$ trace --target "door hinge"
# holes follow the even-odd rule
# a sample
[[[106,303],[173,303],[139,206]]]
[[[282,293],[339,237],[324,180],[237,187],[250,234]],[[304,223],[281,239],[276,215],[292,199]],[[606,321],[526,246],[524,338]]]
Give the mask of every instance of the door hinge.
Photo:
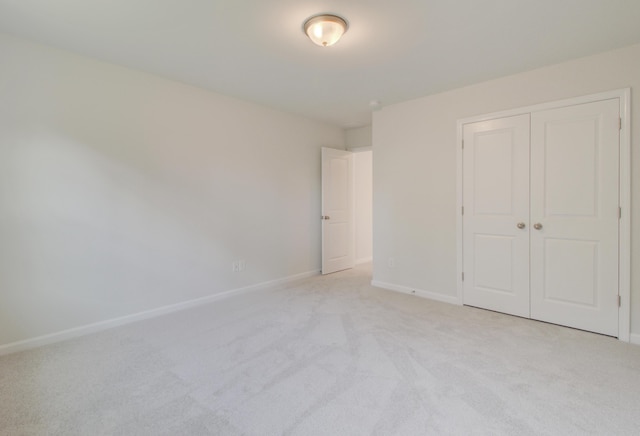
[[[618,295],[618,307],[621,307],[621,297],[622,296]]]
[[[464,206],[462,206],[461,209],[461,214],[464,215]]]
[[[623,218],[622,217],[622,209],[623,208],[619,207],[619,219]]]
[[[623,119],[619,118],[619,130],[622,130],[622,120]]]
[[[464,281],[464,273],[463,271],[461,275],[462,277],[462,281]]]
[[[464,139],[462,139],[462,149],[464,149]]]

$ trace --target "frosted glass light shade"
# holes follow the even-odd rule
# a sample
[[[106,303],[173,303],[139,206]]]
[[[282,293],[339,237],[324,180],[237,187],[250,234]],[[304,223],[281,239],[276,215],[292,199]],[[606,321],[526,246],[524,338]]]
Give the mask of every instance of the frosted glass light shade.
[[[346,21],[340,17],[333,15],[326,15],[313,16],[304,23],[304,30],[308,37],[317,45],[326,47],[335,44],[348,29],[348,25]]]

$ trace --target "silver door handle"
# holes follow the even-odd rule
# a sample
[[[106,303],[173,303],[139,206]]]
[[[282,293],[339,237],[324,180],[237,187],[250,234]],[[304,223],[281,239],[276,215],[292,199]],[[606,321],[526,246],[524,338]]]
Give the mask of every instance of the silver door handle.
[[[526,226],[524,222],[521,222],[517,224],[517,228],[520,229],[524,229]]]
[[[533,229],[539,230],[543,228],[541,227],[543,227],[541,223],[535,223],[533,227],[535,228]]]

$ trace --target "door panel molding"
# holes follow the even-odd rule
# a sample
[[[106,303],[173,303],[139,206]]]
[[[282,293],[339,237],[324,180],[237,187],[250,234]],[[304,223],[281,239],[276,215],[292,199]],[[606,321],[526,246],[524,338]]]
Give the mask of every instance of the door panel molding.
[[[618,249],[619,239],[619,98],[533,112],[531,118],[531,221],[542,224],[542,228],[531,232],[531,318],[618,337],[619,333],[618,309],[619,281]]]
[[[464,304],[525,317],[530,317],[529,288],[529,241],[528,230],[530,210],[528,197],[518,195],[524,191],[529,192],[529,157],[530,117],[528,113],[517,116],[466,124],[463,131],[466,147],[464,161],[469,177],[465,179],[463,189],[467,197],[465,203],[464,228],[465,248],[464,259],[465,265]]]
[[[458,120],[457,125],[457,207],[456,212],[457,234],[457,300],[460,305],[463,301],[463,291],[464,287],[463,276],[464,255],[463,247],[463,153],[464,125],[476,122],[509,117],[558,108],[611,99],[619,99],[620,129],[619,143],[620,147],[619,162],[619,196],[620,214],[618,236],[618,268],[620,307],[618,309],[618,337],[620,341],[630,342],[630,311],[631,241],[630,236],[631,232],[630,211],[631,203],[630,114],[630,88],[616,90],[556,101],[504,111],[485,114]]]

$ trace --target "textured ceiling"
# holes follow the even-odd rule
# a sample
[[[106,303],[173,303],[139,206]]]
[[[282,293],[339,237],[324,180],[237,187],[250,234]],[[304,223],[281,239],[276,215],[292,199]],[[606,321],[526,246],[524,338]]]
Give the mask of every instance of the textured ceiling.
[[[0,31],[81,54],[170,78],[232,96],[347,127],[356,127],[370,123],[370,100],[378,100],[385,105],[640,42],[640,1],[634,0],[192,0],[0,0]],[[301,27],[304,19],[321,12],[337,13],[349,20],[349,31],[338,44],[329,48],[316,47],[303,34]]]

